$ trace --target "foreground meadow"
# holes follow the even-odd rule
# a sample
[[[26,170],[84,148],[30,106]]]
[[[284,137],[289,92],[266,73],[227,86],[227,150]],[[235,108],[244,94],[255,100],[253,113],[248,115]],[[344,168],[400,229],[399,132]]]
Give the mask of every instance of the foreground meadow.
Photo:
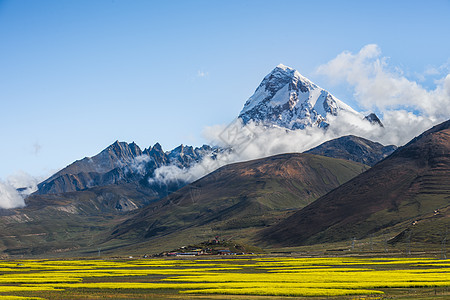
[[[302,258],[256,257],[254,258],[151,259],[133,260],[38,260],[0,261],[0,299],[91,299],[104,298],[127,299],[184,299],[188,298],[215,299],[269,299],[289,297],[302,297],[358,299],[380,299],[390,297],[398,299],[448,299],[450,295],[450,263],[446,260],[415,258],[402,259],[390,258]]]

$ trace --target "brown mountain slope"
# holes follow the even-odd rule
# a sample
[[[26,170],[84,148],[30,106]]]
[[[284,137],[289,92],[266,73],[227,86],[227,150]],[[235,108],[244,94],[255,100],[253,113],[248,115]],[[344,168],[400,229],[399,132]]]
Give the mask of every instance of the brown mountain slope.
[[[120,246],[133,245],[142,241],[149,241],[155,252],[178,247],[200,236],[199,241],[204,240],[205,233],[209,239],[214,233],[238,232],[242,229],[260,228],[273,223],[279,218],[303,206],[367,169],[367,166],[352,162],[306,154],[288,154],[226,166],[188,186],[159,201],[151,203],[161,194],[170,192],[171,185],[162,185],[159,192],[157,183],[151,188],[135,182],[97,187],[81,191],[60,194],[32,195],[26,199],[27,207],[10,210],[0,210],[0,253],[11,255],[95,255],[100,247],[104,251]],[[111,241],[112,227],[116,231]]]
[[[161,251],[172,235],[188,232],[193,234],[183,234],[189,241],[175,241],[179,243],[184,243],[194,240],[203,240],[199,233],[216,234],[238,234],[246,230],[250,230],[273,224],[280,217],[284,216],[292,211],[308,204],[317,198],[369,168],[364,165],[349,161],[308,154],[284,154],[261,159],[228,165],[183,188],[163,199],[147,206],[138,214],[115,228],[112,239],[124,240],[128,243],[152,240],[152,245],[160,244]]]
[[[370,166],[374,165],[395,151],[397,147],[393,145],[385,146],[379,143],[375,142],[359,137],[351,135],[348,135],[328,141],[316,147],[304,152],[307,153],[337,158],[345,159],[362,163]]]
[[[363,173],[304,208],[278,224],[261,232],[258,238],[266,244],[290,246],[338,241],[354,237],[361,238],[403,222],[404,226],[431,214],[436,210],[445,210],[450,204],[450,120],[427,131],[396,151],[390,156],[369,170]],[[448,218],[444,218],[444,223],[448,222]],[[441,221],[442,217],[438,215]]]
[[[128,213],[142,207],[148,202],[158,199],[157,195],[151,196],[153,191],[135,183],[105,186],[92,188],[88,190],[60,194],[38,195],[33,195],[27,198],[25,207],[7,210],[0,210],[0,253],[11,255],[54,255],[73,252],[87,247],[96,247],[98,239],[104,239],[104,232],[108,232],[111,227],[123,221]]]

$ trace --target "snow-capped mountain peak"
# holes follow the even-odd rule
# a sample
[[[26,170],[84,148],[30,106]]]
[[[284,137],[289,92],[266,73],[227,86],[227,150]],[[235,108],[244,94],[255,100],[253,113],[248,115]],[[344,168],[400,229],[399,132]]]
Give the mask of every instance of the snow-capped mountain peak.
[[[332,95],[327,91],[321,88],[302,75],[296,69],[280,64],[265,77],[252,96],[248,99],[239,115],[243,122],[247,123],[251,121],[268,125],[274,125],[291,129],[302,129],[313,126],[324,128],[329,126],[329,121],[327,117],[331,115],[335,116],[339,115],[340,111],[345,111],[359,116],[365,118],[349,106]]]

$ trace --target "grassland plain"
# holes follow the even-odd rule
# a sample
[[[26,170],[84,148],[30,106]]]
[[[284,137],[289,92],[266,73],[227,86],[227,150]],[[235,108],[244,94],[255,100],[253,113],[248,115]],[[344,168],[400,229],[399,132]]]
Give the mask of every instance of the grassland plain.
[[[129,259],[44,260],[10,260],[0,261],[0,299],[92,299],[103,298],[128,299],[279,299],[296,297],[300,298],[331,299],[381,299],[394,297],[396,299],[448,299],[450,295],[450,261],[430,258],[364,258],[344,257],[310,258],[274,257],[255,257],[230,258],[148,259],[135,260]]]

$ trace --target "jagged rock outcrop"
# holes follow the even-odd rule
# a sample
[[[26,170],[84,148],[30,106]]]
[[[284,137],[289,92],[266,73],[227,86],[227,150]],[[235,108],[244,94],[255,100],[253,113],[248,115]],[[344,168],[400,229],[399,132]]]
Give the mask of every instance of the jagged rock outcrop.
[[[372,124],[376,124],[380,126],[380,127],[384,127],[384,126],[381,121],[376,114],[372,113],[368,114],[370,115],[365,116],[365,119],[369,121]]]
[[[142,151],[137,144],[117,141],[93,157],[87,157],[81,160],[76,161],[39,184],[37,194],[54,194],[84,190],[90,188],[115,184],[133,182],[145,179],[151,177],[153,172],[159,167],[173,164],[181,168],[186,168],[199,161],[206,155],[212,154],[213,148],[207,145],[197,148],[182,145],[170,151],[164,152],[159,143]]]

